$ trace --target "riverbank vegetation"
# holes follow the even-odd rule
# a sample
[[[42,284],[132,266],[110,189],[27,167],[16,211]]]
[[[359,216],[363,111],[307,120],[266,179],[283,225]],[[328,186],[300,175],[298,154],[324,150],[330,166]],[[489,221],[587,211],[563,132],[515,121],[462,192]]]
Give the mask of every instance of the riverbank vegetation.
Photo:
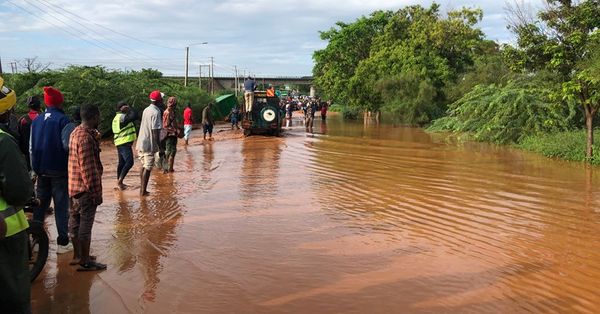
[[[507,13],[510,29],[516,35],[515,45],[500,44],[487,39],[477,25],[483,17],[483,12],[475,8],[465,8],[441,14],[438,3],[426,8],[419,5],[408,6],[397,11],[378,11],[349,23],[339,22],[329,30],[321,32],[321,38],[329,43],[325,48],[314,53],[315,66],[313,70],[316,84],[323,96],[341,107],[360,112],[384,111],[398,123],[409,125],[429,126],[430,131],[469,133],[476,140],[515,145],[553,157],[600,162],[593,150],[595,118],[600,105],[600,0],[565,1],[545,0],[547,6],[536,15],[517,5],[509,6]],[[578,137],[584,138],[561,145],[561,141]]]
[[[159,71],[148,69],[124,72],[115,70],[109,70],[103,67],[72,66],[67,68],[58,70],[12,74],[5,74],[6,84],[17,91],[18,99],[16,110],[17,114],[27,113],[26,100],[28,96],[43,95],[43,86],[51,85],[57,87],[65,96],[65,112],[69,114],[72,108],[84,104],[95,104],[99,106],[101,113],[101,120],[100,131],[104,134],[109,132],[116,109],[116,104],[120,101],[125,101],[140,114],[148,104],[148,96],[151,91],[157,89],[169,96],[177,96],[179,104],[178,110],[182,112],[186,103],[191,103],[195,117],[195,121],[200,121],[202,108],[213,98],[207,93],[196,88],[186,88],[179,82],[163,77]]]

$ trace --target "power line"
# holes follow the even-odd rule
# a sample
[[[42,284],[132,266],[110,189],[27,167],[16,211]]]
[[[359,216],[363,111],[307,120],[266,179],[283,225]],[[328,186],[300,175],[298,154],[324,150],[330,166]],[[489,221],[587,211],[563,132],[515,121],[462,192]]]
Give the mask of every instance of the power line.
[[[175,48],[164,46],[147,41],[128,35],[110,28],[97,23],[91,21],[79,15],[59,6],[57,6],[57,8],[77,18],[85,21],[92,24],[119,35],[136,41],[144,44],[153,46],[154,47],[158,47],[166,49],[176,50],[180,50],[180,48]],[[54,5],[45,0],[39,0],[49,4]]]
[[[69,30],[65,29],[43,17],[39,17],[34,13],[23,7],[9,0],[6,1],[21,10],[36,18],[38,18],[43,21],[53,26],[75,38],[83,41],[89,44],[106,51],[112,53],[116,53],[127,58],[131,58],[129,56],[121,54],[121,53],[110,48],[106,48],[92,41],[88,40]]]
[[[99,32],[73,18],[66,15],[62,13],[57,10],[55,5],[51,4],[44,0],[41,0],[40,4],[60,15],[60,16],[65,18],[96,34],[108,41],[114,44],[132,52],[138,55],[140,55],[150,59],[154,59],[153,57],[137,51],[128,47],[105,36]],[[36,6],[31,4],[28,0],[23,0],[31,5]],[[66,26],[68,24],[63,22]],[[53,14],[52,16],[56,18]],[[78,17],[82,19],[84,18]]]

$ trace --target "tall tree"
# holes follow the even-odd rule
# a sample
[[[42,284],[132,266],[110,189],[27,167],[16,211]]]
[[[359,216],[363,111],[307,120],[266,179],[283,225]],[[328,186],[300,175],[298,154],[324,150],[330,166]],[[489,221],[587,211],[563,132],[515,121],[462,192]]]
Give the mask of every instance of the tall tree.
[[[595,50],[599,47],[600,39],[600,0],[583,0],[579,1],[565,0],[546,0],[546,8],[538,14],[538,19],[530,22],[522,20],[510,27],[518,36],[517,47],[507,46],[504,50],[506,59],[510,62],[512,69],[533,72],[545,69],[556,74],[563,83],[563,89],[556,95],[563,99],[577,101],[585,113],[587,133],[587,142],[586,157],[591,160],[593,153],[593,125],[594,119],[600,107],[600,100],[597,96],[599,86],[593,70],[588,70],[593,63],[596,55]]]

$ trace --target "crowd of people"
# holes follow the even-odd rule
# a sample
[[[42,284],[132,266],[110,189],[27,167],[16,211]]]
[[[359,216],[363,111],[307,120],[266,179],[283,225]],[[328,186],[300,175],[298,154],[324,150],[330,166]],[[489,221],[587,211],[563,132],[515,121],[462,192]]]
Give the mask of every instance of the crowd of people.
[[[46,108],[43,112],[40,97],[28,97],[27,102],[29,112],[19,118],[14,114],[14,107],[17,101],[15,91],[4,85],[4,80],[0,77],[0,287],[0,313],[30,313],[29,248],[26,232],[28,222],[22,208],[37,198],[32,219],[44,223],[52,202],[58,236],[56,240],[58,254],[72,253],[73,257],[69,264],[77,267],[77,271],[102,271],[108,267],[90,254],[91,236],[97,207],[103,202],[103,189],[102,178],[104,170],[100,156],[100,135],[98,128],[101,118],[99,108],[95,105],[83,105],[74,109],[69,119],[64,109],[64,95],[57,89],[50,86],[44,87],[43,100]],[[183,124],[176,113],[177,98],[173,96],[162,102],[166,95],[156,90],[150,93],[148,106],[143,110],[141,117],[125,102],[119,102],[111,125],[118,157],[116,190],[124,190],[129,187],[123,182],[134,164],[134,145],[142,165],[140,175],[140,194],[143,198],[149,194],[147,187],[153,168],[157,167],[167,173],[173,171],[178,139],[184,137],[184,144],[188,145],[194,120],[191,105],[187,105],[183,112]],[[212,140],[213,125],[212,104],[208,104],[202,112],[202,126],[205,140]],[[139,131],[135,126],[139,119]]]

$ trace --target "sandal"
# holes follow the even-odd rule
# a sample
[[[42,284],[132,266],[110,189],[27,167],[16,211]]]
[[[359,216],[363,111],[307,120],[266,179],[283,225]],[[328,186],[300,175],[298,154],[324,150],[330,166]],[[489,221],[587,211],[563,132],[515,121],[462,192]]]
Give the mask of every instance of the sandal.
[[[105,270],[107,267],[107,265],[93,261],[89,261],[91,262],[85,264],[81,264],[77,271],[98,271]]]
[[[80,263],[80,259],[74,259],[69,262],[69,265],[73,266],[75,265],[79,265]],[[89,256],[90,260],[92,261],[96,261],[96,256]]]

